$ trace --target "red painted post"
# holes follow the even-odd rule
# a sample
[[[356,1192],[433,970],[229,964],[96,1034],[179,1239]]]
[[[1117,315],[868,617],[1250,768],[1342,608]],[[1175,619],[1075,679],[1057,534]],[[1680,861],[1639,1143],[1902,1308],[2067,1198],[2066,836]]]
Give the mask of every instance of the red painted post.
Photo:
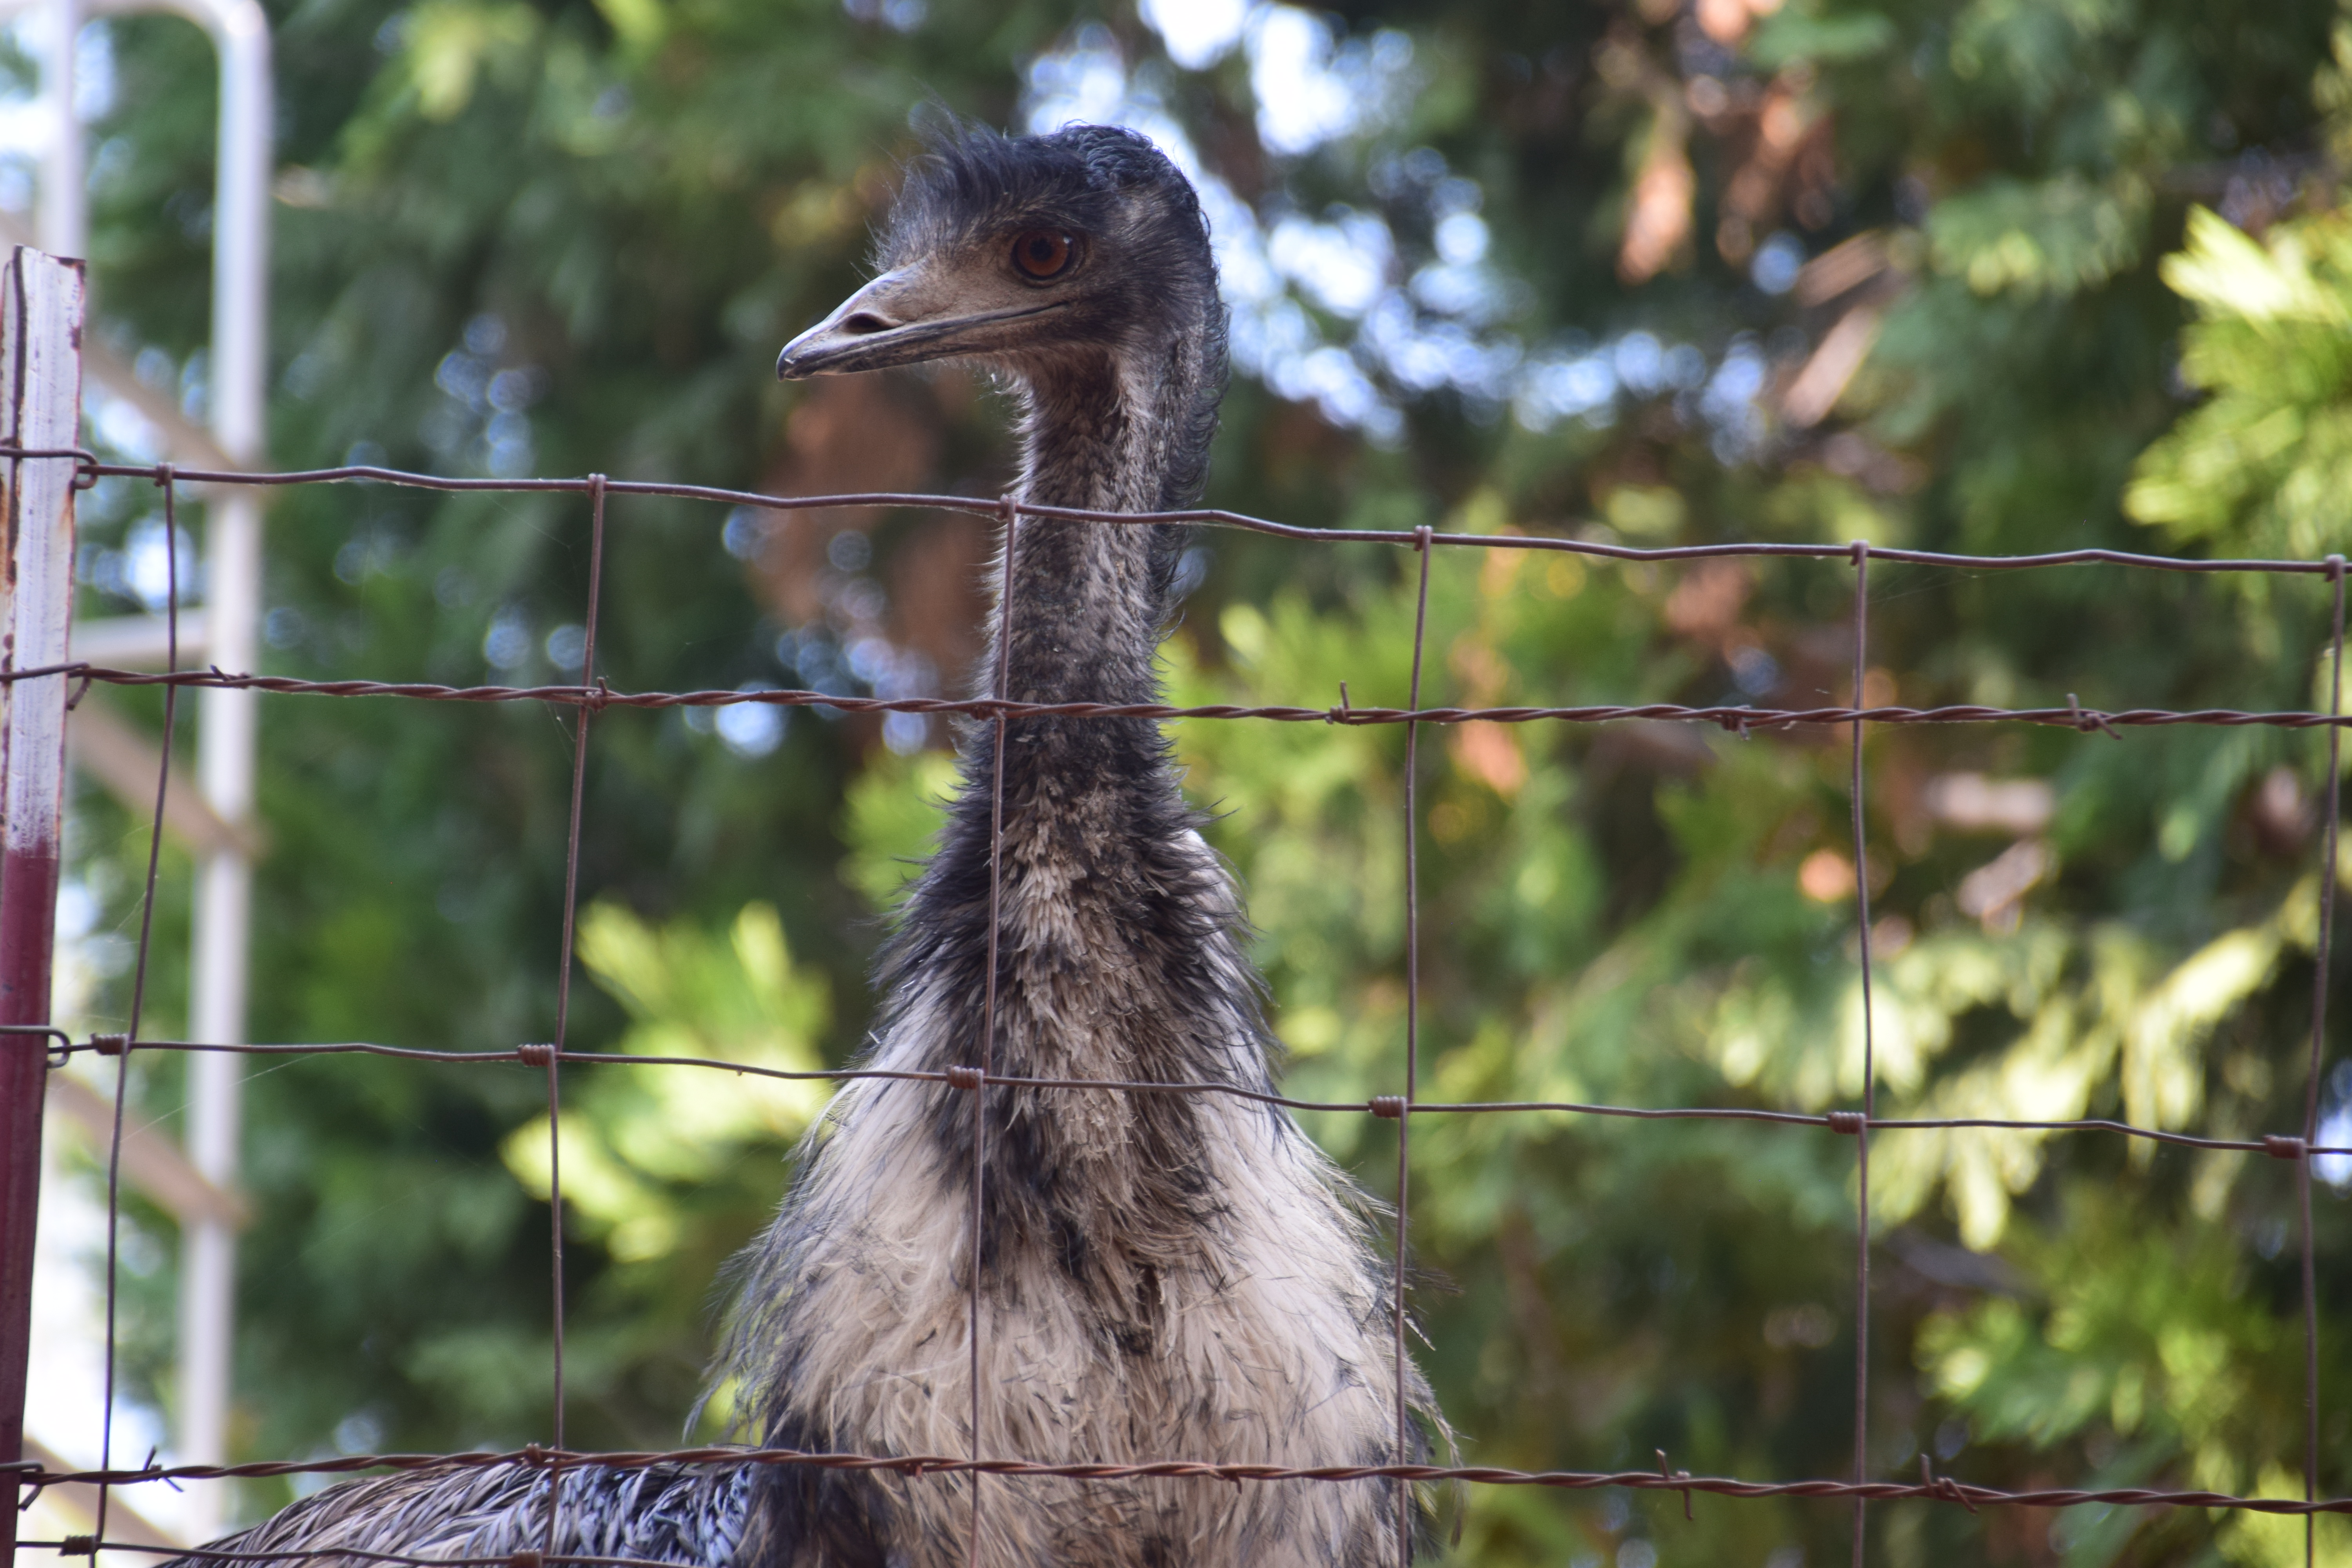
[[[68,457],[0,459],[0,530],[5,530],[5,574],[0,574],[0,664],[12,672],[64,663],[74,585],[75,489],[84,295],[83,264],[18,247],[0,275],[0,443],[17,449],[64,450]],[[47,1024],[63,793],[66,676],[57,675],[0,684],[0,1025]],[[0,1464],[22,1459],[47,1037],[35,1033],[0,1034]],[[14,1559],[19,1485],[13,1470],[0,1480],[0,1563]]]

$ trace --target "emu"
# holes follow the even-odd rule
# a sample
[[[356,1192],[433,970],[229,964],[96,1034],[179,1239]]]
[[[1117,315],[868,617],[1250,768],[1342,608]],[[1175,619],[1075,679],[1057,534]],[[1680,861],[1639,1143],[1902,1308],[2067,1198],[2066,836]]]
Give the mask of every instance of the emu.
[[[983,1088],[987,1157],[977,1259],[971,1253],[973,1092],[932,1080],[853,1079],[808,1137],[778,1216],[745,1255],[719,1373],[736,1382],[742,1439],[801,1451],[1009,1457],[1057,1463],[1193,1459],[1290,1467],[1418,1462],[1445,1428],[1423,1377],[1394,1353],[1394,1296],[1377,1241],[1381,1212],[1277,1108],[1224,1093]],[[1199,834],[1160,729],[1145,719],[1015,718],[998,758],[992,724],[969,727],[949,821],[878,966],[885,1000],[863,1066],[931,1072],[980,1063],[989,982],[992,823],[1001,760],[1003,816],[992,1075],[1213,1085],[1270,1092],[1275,1055],[1231,878]],[[791,379],[959,358],[991,370],[1021,410],[1020,501],[1109,512],[1177,510],[1198,497],[1224,381],[1224,321],[1205,221],[1187,180],[1143,138],[1117,128],[1075,126],[1025,139],[958,129],[912,165],[880,245],[880,275],[782,351],[777,374]],[[1427,1511],[1387,1482],[989,1479],[975,1551],[971,1478],[748,1464],[580,1469],[563,1476],[559,1535],[547,1541],[548,1473],[528,1466],[402,1475],[335,1487],[221,1544],[237,1552],[362,1549],[440,1557],[498,1557],[523,1549],[743,1568],[956,1568],[956,1564],[1276,1568],[1395,1563]],[[1019,521],[979,684],[988,693],[1028,703],[1150,703],[1181,530],[1031,517]],[[980,1430],[974,1439],[969,1311],[974,1268],[981,1292]]]

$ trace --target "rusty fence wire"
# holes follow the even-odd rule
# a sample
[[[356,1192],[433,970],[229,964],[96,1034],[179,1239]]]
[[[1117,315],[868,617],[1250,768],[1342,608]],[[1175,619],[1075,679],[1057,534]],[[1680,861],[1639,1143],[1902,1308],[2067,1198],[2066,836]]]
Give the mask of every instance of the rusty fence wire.
[[[230,1052],[250,1056],[366,1055],[441,1065],[518,1064],[544,1074],[550,1120],[551,1252],[554,1291],[552,1443],[507,1453],[383,1454],[214,1465],[116,1467],[110,1447],[125,1071],[117,1077],[108,1169],[107,1422],[100,1468],[62,1473],[27,1460],[14,1467],[30,1489],[77,1482],[99,1488],[98,1532],[47,1543],[69,1555],[168,1550],[104,1539],[107,1489],[135,1483],[525,1465],[552,1471],[545,1550],[492,1558],[427,1558],[346,1548],[260,1552],[198,1549],[176,1554],[225,1564],[320,1557],[434,1568],[691,1568],[630,1558],[556,1552],[564,1470],[752,1465],[971,1477],[976,1563],[982,1476],[1096,1479],[1197,1479],[1227,1482],[1392,1480],[1397,1486],[1401,1556],[1410,1568],[1412,1483],[1667,1491],[1728,1498],[1818,1498],[1852,1501],[1854,1563],[1864,1560],[1864,1510],[1872,1500],[1931,1500],[1965,1508],[2116,1506],[2228,1510],[2305,1518],[2307,1563],[2316,1514],[2352,1514],[2352,1499],[2318,1492],[2318,1311],[2313,1216],[2313,1157],[2352,1152],[2317,1141],[2340,817],[2346,560],[2183,560],[2101,549],[1993,557],[1852,545],[1748,542],[1648,549],[1557,537],[1305,528],[1213,510],[1130,515],[954,496],[889,492],[787,497],[703,486],[583,479],[457,479],[365,466],[268,474],[105,463],[86,450],[0,447],[0,459],[73,461],[80,489],[107,477],[148,479],[163,492],[168,552],[180,485],[288,486],[367,482],[444,491],[582,495],[590,510],[590,559],[581,685],[526,687],[294,679],[177,667],[177,563],[166,607],[171,655],[160,674],[75,662],[0,671],[0,682],[63,677],[78,684],[164,687],[166,740],[142,908],[128,1031],[78,1041],[55,1027],[7,1027],[59,1066],[82,1052],[125,1058],[133,1051]],[[1169,1459],[1136,1464],[1046,1464],[983,1453],[977,1365],[984,1325],[979,1269],[971,1269],[971,1451],[962,1455],[897,1456],[707,1447],[656,1452],[572,1452],[564,1447],[563,1188],[557,1161],[563,1068],[684,1066],[780,1079],[885,1079],[943,1083],[973,1097],[975,1137],[970,1245],[977,1259],[987,1159],[983,1089],[1224,1095],[1300,1110],[1360,1114],[1398,1123],[1393,1272],[1398,1451],[1409,1447],[1403,1379],[1412,1122],[1414,1117],[1505,1114],[1761,1122],[1854,1139],[1856,1162],[1854,1466],[1852,1478],[1769,1482],[1691,1474],[1659,1455],[1657,1469],[1592,1473],[1404,1463],[1294,1468]],[[2059,726],[2116,737],[2120,728],[2248,725],[2326,731],[2326,773],[2315,989],[2301,1127],[2251,1138],[2213,1139],[2102,1118],[2062,1121],[1876,1117],[1864,739],[1868,725],[1997,723]],[[1559,1101],[1436,1102],[1419,1099],[1418,731],[1423,723],[1601,723],[1633,721],[1710,722],[1734,732],[1847,726],[1864,1060],[1859,1107],[1815,1114],[1734,1107],[1646,1107]],[[1924,1453],[1917,1480],[1871,1479],[1867,1473],[1870,1292],[1869,1163],[1872,1135],[1960,1128],[2110,1135],[2191,1149],[2263,1155],[2294,1164],[2299,1205],[2305,1408],[2302,1500],[2145,1489],[2002,1490],[1937,1474]],[[1009,725],[1041,717],[1233,720],[1404,726],[1405,1056],[1396,1092],[1353,1103],[1306,1100],[1223,1084],[1007,1077],[992,1073],[1004,737]],[[863,698],[806,690],[619,691],[593,674],[608,500],[616,496],[672,497],[780,512],[853,506],[918,508],[965,513],[1003,526],[1007,581],[1024,519],[1129,525],[1185,521],[1305,542],[1378,543],[1413,551],[1418,572],[1408,705],[1327,707],[1015,702],[998,699]],[[593,719],[608,708],[716,707],[740,704],[965,716],[996,730],[990,865],[990,953],[980,1061],[935,1072],[848,1068],[795,1072],[705,1058],[607,1055],[566,1049],[583,809]],[[175,697],[185,688],[465,702],[538,702],[576,708],[554,1039],[497,1051],[432,1051],[360,1042],[247,1045],[144,1038],[140,1036]],[[1853,579],[1852,706],[1791,710],[1717,706],[1421,707],[1431,560],[1439,549],[1554,552],[1633,563],[1777,556],[1850,563]],[[1874,562],[1992,572],[2093,564],[2161,572],[2318,577],[2332,595],[2326,710],[2127,710],[1862,705],[1869,647],[1868,574]],[[1006,690],[1000,638],[996,689]]]

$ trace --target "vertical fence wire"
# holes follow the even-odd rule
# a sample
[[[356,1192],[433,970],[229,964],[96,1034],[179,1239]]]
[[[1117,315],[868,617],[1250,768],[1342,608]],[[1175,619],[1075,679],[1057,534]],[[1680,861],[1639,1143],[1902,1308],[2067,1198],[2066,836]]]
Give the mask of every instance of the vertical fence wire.
[[[1869,1126],[1874,1112],[1874,1058],[1869,871],[1865,829],[1864,722],[1857,717],[1852,723],[1851,803],[1862,1001],[1863,1058],[1862,1115],[1855,1131],[1857,1150],[1857,1218],[1855,1297],[1854,1481],[1866,1482],[1869,1393],[1870,1226]],[[1870,549],[1866,541],[1856,540],[1852,546],[1854,574],[1853,705],[1857,710],[1866,707],[1868,567]],[[1866,1546],[1866,1499],[1854,1500],[1852,1560],[1854,1568],[1864,1568]]]
[[[1417,768],[1418,721],[1406,722],[1403,775],[1406,1012],[1406,1051],[1402,1103],[1398,1116],[1397,1181],[1392,1313],[1396,1464],[1409,1463],[1407,1268],[1409,1217],[1410,1127],[1417,1090],[1419,999],[1419,957]],[[1426,524],[1415,530],[1418,579],[1408,708],[1420,709],[1432,553],[1431,529]],[[1412,1482],[1400,1478],[1396,1482],[1400,1564],[1411,1568],[1412,1547]]]
[[[584,805],[584,780],[594,701],[583,700],[576,714],[554,1038],[546,1064],[546,1097],[548,1109],[552,1312],[552,1447],[559,1455],[565,1448],[565,1300],[562,1193],[561,1184],[560,1059],[567,1039],[573,960],[579,867]],[[591,521],[590,563],[583,642],[582,682],[584,689],[596,685],[595,653],[604,546],[606,481],[603,474],[590,475]],[[560,1460],[551,1461],[544,1551],[553,1554],[558,1545],[563,1473]]]
[[[147,982],[162,837],[169,784],[171,749],[176,714],[176,688],[167,687],[163,725],[131,1006],[117,1071],[109,1147],[107,1197],[106,1326],[101,1424],[101,1468],[110,1468],[116,1367],[121,1158],[128,1081],[133,1047],[139,1036]],[[176,489],[170,464],[160,465],[157,482],[163,490],[166,572],[166,673],[176,672],[178,644],[176,521]],[[104,1541],[110,1489],[101,1482],[98,1493],[95,1541]]]
[[[2305,1334],[2305,1501],[2317,1498],[2319,1457],[2318,1316],[2313,1204],[2313,1147],[2317,1142],[2326,1004],[2330,975],[2340,820],[2341,727],[2327,726],[2326,801],[2320,875],[2312,1018],[2302,1132],[2303,1152],[2295,1165],[2300,1225],[2302,1302]],[[2328,714],[2341,714],[2346,611],[2346,559],[2339,553],[2327,557],[2332,595]],[[2315,1518],[2305,1515],[2305,1568],[2315,1566]]]
[[[993,716],[993,733],[985,974],[978,1078],[971,1089],[973,1103],[973,1155],[969,1247],[970,1454],[976,1467],[982,1458],[982,1259],[987,1131],[986,1086],[992,1067],[997,1009],[1003,826],[1003,793],[1008,721],[1001,707]],[[1009,496],[1003,500],[1003,568],[993,694],[1000,701],[1010,700],[1010,659],[1013,634],[1014,560],[1020,517],[1018,504]],[[982,1476],[976,1468],[971,1473],[971,1519],[968,1563],[978,1568],[981,1551]]]
[[[121,1164],[128,1081],[132,1050],[139,1037],[146,992],[161,847],[169,786],[172,743],[175,726],[177,688],[166,685],[164,716],[131,1004],[118,1064],[110,1136],[107,1187],[106,1318],[101,1426],[101,1469],[110,1468],[116,1368]],[[166,673],[177,672],[178,637],[176,488],[172,464],[158,465],[156,482],[163,493],[166,577]],[[104,1482],[99,1484],[94,1542],[103,1542],[110,1490]]]

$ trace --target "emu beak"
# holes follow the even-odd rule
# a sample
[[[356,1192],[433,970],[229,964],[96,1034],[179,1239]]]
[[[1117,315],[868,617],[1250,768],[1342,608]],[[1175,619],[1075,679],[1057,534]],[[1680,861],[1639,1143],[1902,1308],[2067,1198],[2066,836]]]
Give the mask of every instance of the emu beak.
[[[986,329],[1060,308],[1059,300],[1010,308],[971,310],[919,263],[881,275],[842,303],[832,314],[785,345],[776,364],[779,380],[799,380],[821,374],[854,373],[992,351],[1011,346],[1005,337]]]

